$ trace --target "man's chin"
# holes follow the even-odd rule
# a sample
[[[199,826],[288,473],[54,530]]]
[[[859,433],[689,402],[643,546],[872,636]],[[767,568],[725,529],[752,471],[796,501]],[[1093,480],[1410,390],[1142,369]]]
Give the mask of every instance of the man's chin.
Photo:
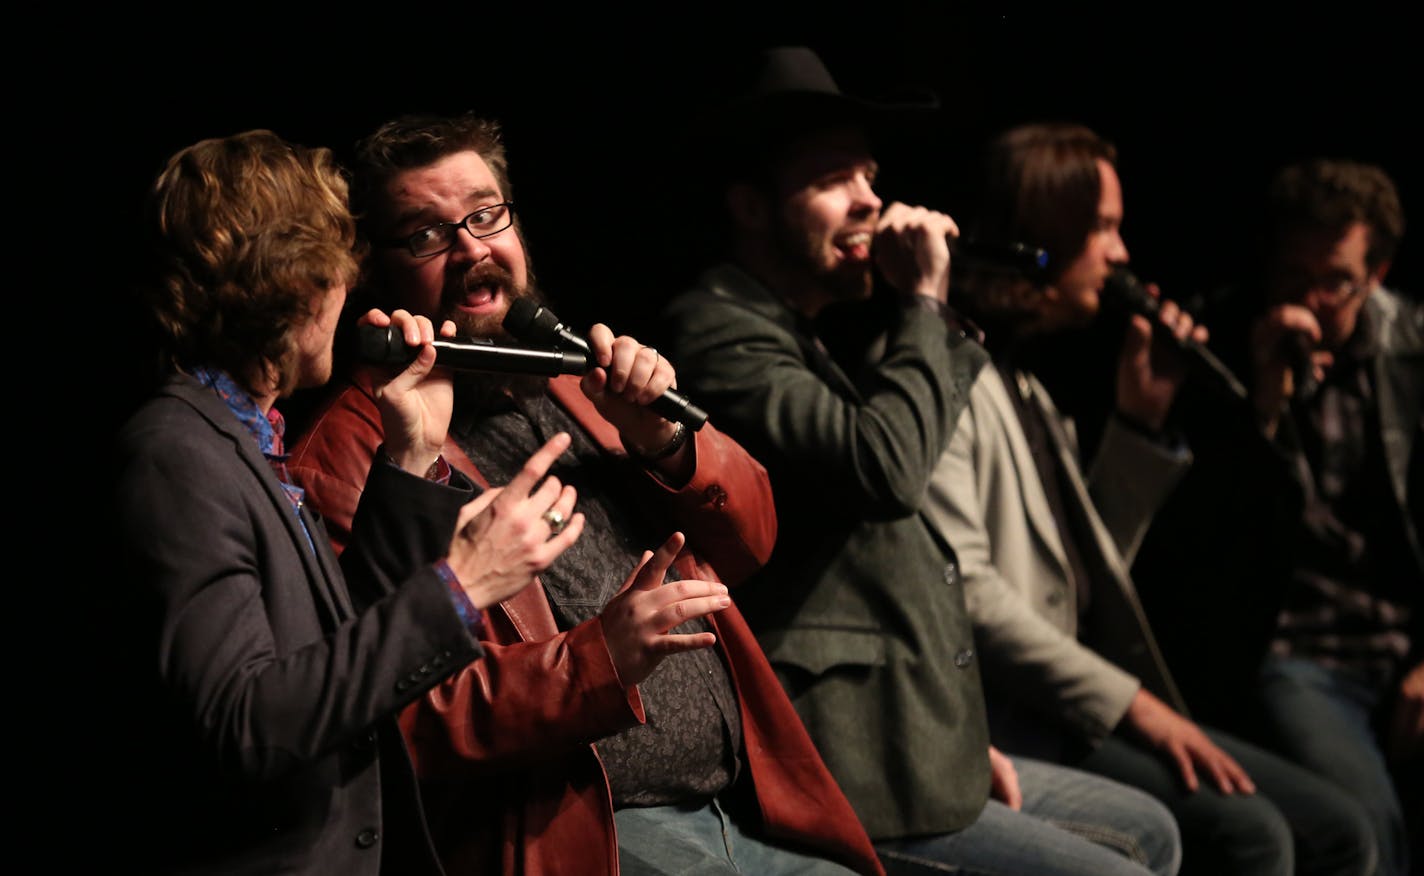
[[[873,276],[868,267],[862,268],[856,265],[855,269],[841,269],[829,273],[826,278],[826,284],[836,300],[854,301],[870,298],[873,288]]]

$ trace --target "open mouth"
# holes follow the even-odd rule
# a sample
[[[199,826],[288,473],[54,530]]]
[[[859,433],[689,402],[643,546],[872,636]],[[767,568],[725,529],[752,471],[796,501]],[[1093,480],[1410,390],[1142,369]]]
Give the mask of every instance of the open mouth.
[[[843,260],[861,262],[869,259],[872,236],[869,231],[860,231],[849,234],[841,235],[834,240],[834,247]]]
[[[495,307],[504,296],[500,285],[491,283],[492,284],[481,284],[468,287],[463,297],[457,301],[457,306],[464,310],[474,312],[486,312]]]

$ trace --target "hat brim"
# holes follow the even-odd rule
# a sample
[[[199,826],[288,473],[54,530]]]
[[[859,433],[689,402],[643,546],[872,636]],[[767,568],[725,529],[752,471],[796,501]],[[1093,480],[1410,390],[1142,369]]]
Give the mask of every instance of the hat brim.
[[[940,106],[938,98],[930,92],[920,92],[891,100],[873,100],[844,94],[809,91],[786,91],[730,101],[702,115],[692,126],[704,147],[731,149],[741,152],[772,148],[798,136],[841,125],[854,125],[862,128],[872,137],[924,121]]]

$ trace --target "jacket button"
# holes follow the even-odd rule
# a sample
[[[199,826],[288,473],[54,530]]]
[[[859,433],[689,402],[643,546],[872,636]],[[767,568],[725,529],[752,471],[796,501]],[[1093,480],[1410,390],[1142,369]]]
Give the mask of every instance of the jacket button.
[[[716,509],[720,510],[726,505],[727,495],[724,489],[718,485],[715,484],[708,487],[705,491],[704,495],[707,501]]]
[[[973,649],[965,649],[955,654],[954,659],[954,664],[961,669],[967,668],[973,661],[974,653]]]
[[[945,565],[943,576],[946,584],[953,585],[957,583],[959,579],[959,574],[957,564],[952,561]]]
[[[1064,597],[1061,592],[1056,591],[1048,594],[1045,599],[1048,605],[1055,607],[1062,603]]]
[[[398,692],[405,692],[413,685],[408,679],[401,679],[396,682],[395,687]]]
[[[358,736],[353,745],[358,750],[368,750],[375,746],[377,740],[376,731],[372,730]]]
[[[356,845],[362,849],[367,849],[375,845],[379,838],[379,833],[373,828],[365,828],[358,833],[356,837]]]

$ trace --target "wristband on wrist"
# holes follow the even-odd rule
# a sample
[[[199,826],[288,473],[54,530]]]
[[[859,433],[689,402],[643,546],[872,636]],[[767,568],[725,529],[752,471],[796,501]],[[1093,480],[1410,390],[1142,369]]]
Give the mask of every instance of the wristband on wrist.
[[[685,425],[680,421],[675,424],[675,430],[672,436],[666,444],[654,451],[647,453],[631,448],[632,453],[644,462],[655,462],[666,458],[677,452],[687,440],[687,431]]]

